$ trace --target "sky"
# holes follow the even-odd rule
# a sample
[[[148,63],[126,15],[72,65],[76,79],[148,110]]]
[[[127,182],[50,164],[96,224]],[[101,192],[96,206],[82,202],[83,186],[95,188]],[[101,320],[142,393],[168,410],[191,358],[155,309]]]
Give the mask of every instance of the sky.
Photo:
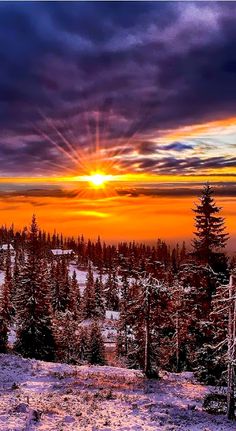
[[[28,223],[32,213],[36,213],[42,227],[52,231],[54,227],[67,234],[83,233],[92,238],[100,235],[107,240],[154,240],[159,237],[171,241],[191,238],[193,227],[192,209],[197,200],[203,183],[208,181],[215,186],[217,203],[221,206],[231,236],[230,247],[234,248],[236,233],[235,220],[236,178],[236,2],[65,2],[0,2],[0,224],[12,223],[19,227]],[[88,181],[94,173],[104,174],[107,180],[100,188]]]

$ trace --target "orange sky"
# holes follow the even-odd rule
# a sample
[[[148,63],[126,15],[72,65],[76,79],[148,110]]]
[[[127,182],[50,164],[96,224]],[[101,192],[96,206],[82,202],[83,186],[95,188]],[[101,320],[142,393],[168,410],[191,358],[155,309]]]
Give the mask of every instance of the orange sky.
[[[95,190],[91,196],[80,194],[72,196],[65,194],[61,196],[51,196],[51,190],[48,196],[37,196],[37,192],[33,192],[28,195],[20,194],[0,199],[0,223],[7,224],[14,222],[16,227],[21,227],[29,224],[33,211],[37,216],[39,225],[44,229],[52,232],[54,227],[60,232],[70,235],[84,234],[86,238],[96,238],[99,234],[105,241],[131,240],[144,241],[152,241],[159,238],[172,242],[178,240],[191,238],[193,229],[193,214],[191,210],[198,198],[188,197],[162,197],[142,196],[132,197],[128,195],[123,196],[113,195],[107,196],[103,193],[99,193]],[[234,210],[236,198],[224,197],[217,197],[217,203],[224,208],[222,212],[226,219],[227,228],[231,235],[230,250],[236,235],[235,212]]]

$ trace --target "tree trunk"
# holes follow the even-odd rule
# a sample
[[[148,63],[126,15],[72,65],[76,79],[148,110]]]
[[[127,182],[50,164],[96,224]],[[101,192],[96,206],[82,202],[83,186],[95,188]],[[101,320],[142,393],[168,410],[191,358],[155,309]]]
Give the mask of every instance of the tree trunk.
[[[145,350],[144,367],[144,371],[147,377],[150,377],[151,375],[151,368],[150,349],[150,294],[148,291],[147,300],[147,306],[145,320]]]
[[[228,364],[227,387],[227,416],[229,420],[235,419],[235,412],[234,385],[235,374],[234,371],[235,349],[235,315],[236,311],[234,294],[233,289],[233,278],[234,277],[230,276],[229,289],[229,298],[228,321]]]
[[[176,371],[178,372],[180,371],[180,367],[179,348],[180,344],[179,335],[180,337],[179,330],[179,310],[177,310],[176,315]]]

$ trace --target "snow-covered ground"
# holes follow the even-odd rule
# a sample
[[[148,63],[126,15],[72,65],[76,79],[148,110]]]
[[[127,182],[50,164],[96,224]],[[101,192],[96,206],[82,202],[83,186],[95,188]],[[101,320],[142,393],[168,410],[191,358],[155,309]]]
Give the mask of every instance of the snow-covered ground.
[[[76,278],[79,284],[81,294],[83,294],[86,284],[87,270],[79,270],[75,264],[70,264],[69,267],[69,274],[72,278],[74,270],[76,274]],[[103,273],[102,278],[103,283],[105,283],[107,279],[108,275]],[[98,272],[94,271],[93,273],[94,275],[94,279],[99,276]]]
[[[202,411],[202,398],[210,389],[195,382],[191,373],[173,374],[165,373],[160,381],[146,381],[140,372],[119,368],[91,366],[72,366],[24,359],[13,355],[0,355],[0,431],[7,431],[136,431],[235,431],[235,424],[229,422],[222,416],[213,416]]]

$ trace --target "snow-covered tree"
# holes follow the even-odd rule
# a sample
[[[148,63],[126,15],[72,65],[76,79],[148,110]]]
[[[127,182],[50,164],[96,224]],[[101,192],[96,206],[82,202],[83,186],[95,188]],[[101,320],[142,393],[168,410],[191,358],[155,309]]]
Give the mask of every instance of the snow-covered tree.
[[[108,277],[104,287],[106,302],[106,307],[107,309],[116,311],[119,309],[119,305],[118,286],[118,282],[117,277],[115,272],[110,270],[108,274]]]
[[[95,281],[94,288],[95,309],[94,311],[95,317],[102,318],[104,318],[105,314],[105,310],[103,294],[103,287],[101,279],[99,280],[98,276]]]
[[[71,312],[73,312],[75,316],[76,319],[80,313],[81,307],[81,299],[80,288],[76,277],[76,273],[77,272],[73,271],[72,280],[71,278],[70,287],[70,307]]]
[[[128,352],[128,358],[131,366],[138,366],[143,369],[147,377],[157,377],[158,373],[159,357],[159,330],[161,326],[160,301],[160,295],[162,284],[151,275],[145,272],[137,274],[137,282],[131,287],[130,318],[128,324],[131,331]]]
[[[218,343],[213,346],[213,350],[216,362],[220,361],[223,362],[224,367],[223,372],[225,373],[227,368],[226,380],[227,382],[227,415],[229,419],[235,419],[235,382],[236,352],[236,277],[232,274],[228,284],[222,285],[219,286],[214,297],[214,307],[213,312],[215,339]]]
[[[35,216],[33,216],[30,232],[30,236],[28,244],[28,255],[25,264],[21,269],[20,276],[19,287],[16,300],[17,314],[17,336],[15,345],[15,349],[24,356],[29,357],[33,357],[37,359],[50,360],[54,359],[54,341],[52,331],[49,295],[47,263],[41,258],[40,251],[38,247],[38,237],[37,239],[38,230]]]
[[[57,311],[53,320],[53,330],[55,342],[55,347],[57,361],[58,360],[62,362],[72,363],[76,363],[79,358],[79,334],[78,323],[74,319],[74,314],[68,311],[64,313]]]
[[[104,365],[105,363],[105,349],[101,331],[101,329],[97,321],[96,320],[91,324],[90,339],[89,351],[90,363],[93,364]]]
[[[83,294],[82,305],[83,318],[85,319],[89,319],[94,317],[95,315],[95,302],[94,281],[93,272],[91,266],[92,265],[89,265],[88,270],[85,289]]]
[[[222,266],[225,267],[225,259],[224,254],[220,253],[225,247],[228,239],[228,235],[225,231],[225,222],[223,217],[219,215],[221,208],[217,206],[213,197],[213,190],[208,183],[203,188],[199,202],[193,210],[196,214],[195,219],[195,224],[196,230],[194,233],[195,237],[193,241],[194,254],[201,262],[206,263],[212,266],[219,272]]]

